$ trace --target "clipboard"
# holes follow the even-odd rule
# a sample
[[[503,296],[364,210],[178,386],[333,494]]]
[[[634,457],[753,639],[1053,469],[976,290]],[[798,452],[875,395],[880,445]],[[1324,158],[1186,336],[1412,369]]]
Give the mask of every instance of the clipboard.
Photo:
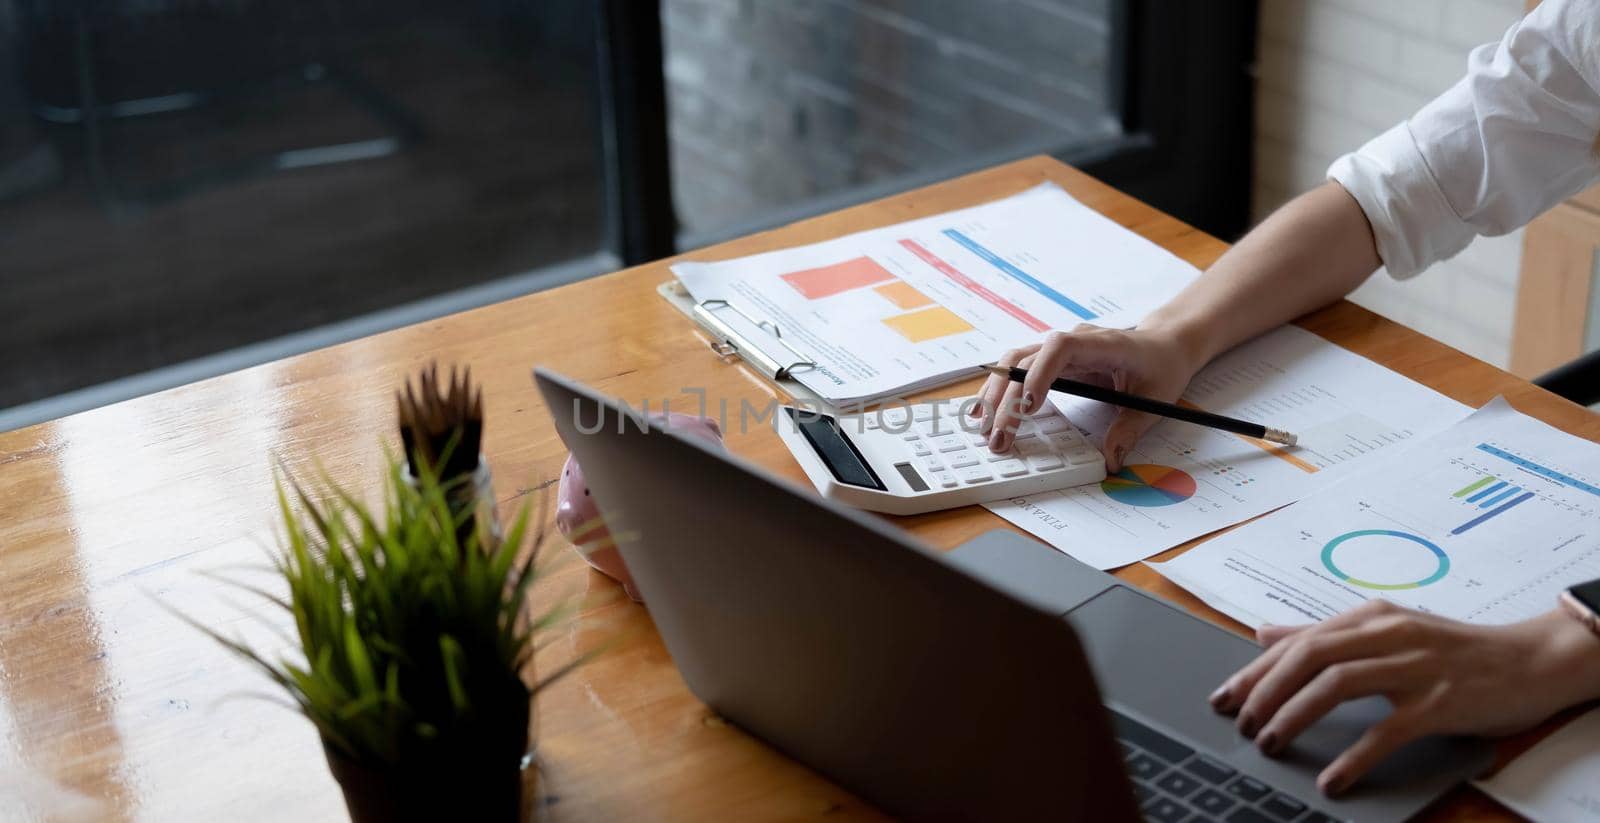
[[[838,414],[845,411],[806,386],[793,376],[793,372],[816,366],[815,362],[782,337],[782,330],[773,323],[753,317],[735,304],[723,299],[696,302],[680,281],[673,279],[658,285],[657,291],[667,302],[694,322],[710,339],[710,349],[721,358],[736,358],[775,388],[797,402],[826,413]],[[723,320],[729,313],[768,333],[766,340],[752,340]],[[850,411],[860,411],[854,405]]]

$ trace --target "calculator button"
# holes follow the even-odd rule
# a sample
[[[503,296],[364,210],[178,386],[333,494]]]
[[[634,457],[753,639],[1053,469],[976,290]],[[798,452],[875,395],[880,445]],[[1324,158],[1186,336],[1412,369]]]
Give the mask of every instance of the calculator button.
[[[1083,465],[1103,460],[1102,454],[1091,446],[1083,445],[1064,452],[1062,456],[1072,465]]]
[[[913,419],[916,421],[926,421],[932,419],[934,415],[934,408],[930,405],[920,405],[912,408]]]
[[[1019,455],[1026,457],[1043,454],[1049,454],[1050,452],[1048,444],[1035,438],[1030,438],[1025,440],[1019,441],[1015,444],[1015,449]]]
[[[1028,465],[1035,471],[1048,471],[1062,468],[1064,463],[1061,457],[1051,454],[1037,454],[1027,458]]]
[[[1028,472],[1027,466],[1022,461],[1014,459],[1008,459],[993,466],[1001,477],[1012,477],[1024,475]]]
[[[933,439],[933,447],[940,452],[953,452],[965,450],[966,445],[958,435],[946,435]]]
[[[1017,458],[1017,453],[1013,450],[1008,449],[1007,451],[997,453],[992,451],[986,451],[985,453],[987,462],[997,462]]]
[[[860,419],[863,421],[866,430],[875,430],[879,428],[879,423],[878,416],[873,414],[862,415]]]
[[[923,466],[929,471],[934,472],[939,472],[945,470],[945,465],[938,454],[923,458],[922,462]]]
[[[1047,435],[1064,432],[1072,428],[1070,422],[1058,415],[1051,416],[1032,421],[1033,425],[1039,433]]]
[[[936,419],[928,421],[919,422],[914,425],[915,430],[926,436],[934,437],[953,434],[957,433],[956,428],[946,419]]]
[[[933,454],[930,447],[926,442],[918,441],[911,445],[913,455],[918,456],[927,456]]]
[[[969,432],[967,435],[967,440],[971,445],[980,446],[987,444],[989,440],[988,436],[978,432]]]
[[[1046,439],[1050,446],[1059,451],[1064,451],[1080,445],[1085,445],[1085,441],[1076,431],[1051,434]]]
[[[965,450],[948,456],[950,466],[955,469],[959,469],[978,465],[980,462],[975,452],[971,450]]]
[[[944,488],[952,488],[958,485],[957,477],[953,474],[948,472],[939,472],[934,475],[936,481]]]
[[[881,409],[878,413],[881,417],[883,424],[890,426],[900,426],[905,424],[908,420],[908,411],[903,407],[893,407],[891,408]]]
[[[991,480],[992,476],[987,466],[972,466],[962,469],[960,469],[958,473],[961,479],[967,483],[972,484],[981,483]]]

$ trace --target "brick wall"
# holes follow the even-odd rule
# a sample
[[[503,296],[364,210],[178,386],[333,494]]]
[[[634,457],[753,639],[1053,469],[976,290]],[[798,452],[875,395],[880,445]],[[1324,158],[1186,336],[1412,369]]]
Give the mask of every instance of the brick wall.
[[[1475,45],[1496,40],[1522,12],[1523,0],[1263,0],[1259,40],[1254,211],[1258,220],[1294,195],[1320,183],[1331,161],[1405,118],[1464,74],[1466,56]],[[1461,254],[1402,284],[1380,273],[1355,293],[1356,302],[1489,362],[1504,366],[1508,359],[1521,241],[1521,231],[1503,237],[1480,238]]]
[[[666,0],[662,4],[671,151],[679,217],[689,231],[713,231],[759,218],[763,212],[800,206],[808,200],[908,174],[959,166],[1008,148],[1056,138],[1060,144],[1116,132],[1107,107],[1108,0]]]

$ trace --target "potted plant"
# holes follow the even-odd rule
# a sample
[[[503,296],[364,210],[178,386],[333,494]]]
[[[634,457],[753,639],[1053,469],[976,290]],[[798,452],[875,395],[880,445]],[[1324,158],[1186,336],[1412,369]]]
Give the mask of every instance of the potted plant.
[[[285,469],[276,483],[284,537],[273,567],[287,587],[287,596],[252,587],[293,617],[297,650],[278,660],[203,627],[199,628],[259,667],[282,688],[319,731],[330,770],[340,784],[353,821],[432,820],[519,821],[526,817],[523,767],[529,750],[531,701],[538,692],[585,661],[584,656],[537,680],[529,679],[535,636],[569,613],[563,602],[530,617],[527,601],[546,531],[530,527],[530,506],[523,504],[501,538],[459,488],[471,475],[444,480],[428,455],[447,457],[460,440],[458,429],[444,449],[389,461],[381,509],[363,504],[348,490],[323,475],[312,491]]]

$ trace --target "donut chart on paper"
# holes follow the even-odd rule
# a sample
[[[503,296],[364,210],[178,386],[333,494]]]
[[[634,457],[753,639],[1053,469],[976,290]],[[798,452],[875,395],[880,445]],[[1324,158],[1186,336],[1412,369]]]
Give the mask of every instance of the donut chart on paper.
[[[1197,490],[1195,479],[1185,472],[1172,467],[1156,464],[1130,464],[1101,482],[1100,489],[1111,499],[1121,504],[1139,507],[1159,507],[1177,504],[1189,500]]]
[[[1322,550],[1321,560],[1327,570],[1345,582],[1358,587],[1383,591],[1407,590],[1426,586],[1445,578],[1450,568],[1449,556],[1440,548],[1424,538],[1405,532],[1383,529],[1371,529],[1348,532],[1337,537],[1327,543]],[[1385,554],[1403,551],[1429,551],[1434,556],[1435,566],[1433,573],[1414,581],[1386,582],[1376,582],[1355,577],[1340,568],[1335,561],[1336,550],[1342,545],[1355,540],[1364,541],[1384,541],[1387,545],[1384,550]]]

